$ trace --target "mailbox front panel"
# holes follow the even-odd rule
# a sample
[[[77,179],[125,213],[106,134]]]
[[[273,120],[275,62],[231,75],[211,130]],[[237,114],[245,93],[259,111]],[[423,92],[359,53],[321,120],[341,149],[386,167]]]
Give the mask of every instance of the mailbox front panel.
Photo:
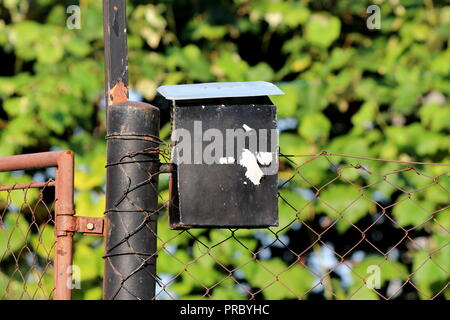
[[[224,228],[232,227],[251,228],[274,226],[278,224],[277,187],[278,155],[278,140],[276,130],[276,108],[267,97],[251,98],[215,99],[188,101],[173,106],[172,124],[174,148],[172,158],[176,171],[172,176],[171,189],[170,222],[171,228],[209,227]]]

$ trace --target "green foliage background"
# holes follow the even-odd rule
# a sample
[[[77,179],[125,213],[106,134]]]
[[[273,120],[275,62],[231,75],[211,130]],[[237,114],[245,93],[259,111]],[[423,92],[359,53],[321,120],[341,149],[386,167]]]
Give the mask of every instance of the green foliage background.
[[[285,154],[308,154],[326,151],[382,158],[450,163],[450,4],[446,1],[427,0],[291,1],[273,0],[167,1],[128,1],[129,76],[131,88],[142,95],[145,100],[156,104],[155,89],[160,85],[197,82],[262,80],[275,82],[287,95],[272,98],[278,107],[278,119],[288,119],[295,124],[280,134],[281,152]],[[102,106],[103,80],[102,1],[0,0],[0,55],[2,62],[0,73],[0,156],[58,149],[73,149],[76,154],[76,209],[82,215],[103,216],[105,172],[105,112]],[[96,299],[101,298],[102,244],[96,239],[86,237],[78,239],[74,260],[82,270],[82,290],[75,290],[75,298]],[[447,275],[428,262],[413,278],[423,292],[433,296],[448,280]],[[314,277],[299,265],[279,276],[293,282],[298,293],[311,288]],[[397,266],[393,271],[385,264],[383,283],[402,277],[395,272],[425,260],[428,250],[406,252],[410,264],[394,261]],[[208,286],[218,282],[224,275],[212,268],[214,262],[203,259],[198,266],[192,265],[192,274],[202,274],[204,284]],[[231,243],[217,253],[231,265],[238,265],[250,255]],[[180,297],[196,297],[197,283],[184,275],[170,289]],[[408,207],[393,213],[402,226],[421,224],[420,209]],[[268,276],[261,268],[243,269],[246,281],[253,287],[265,288]],[[424,235],[436,248],[448,242],[448,233],[431,222]],[[375,3],[381,7],[381,30],[368,30],[366,8]],[[68,30],[66,7],[80,4],[82,21],[80,30]],[[244,298],[243,294],[227,282],[211,292],[214,298]],[[351,199],[349,187],[337,184],[322,196],[331,201]],[[426,206],[434,209],[449,203],[448,194],[437,196],[436,190],[425,195]],[[291,294],[278,284],[263,290],[263,297],[271,299],[292,298]],[[309,171],[313,182],[319,184],[327,179],[326,165],[318,161]],[[188,261],[197,253],[180,250],[188,246],[189,237],[181,236],[176,239],[177,254],[182,261]],[[164,274],[176,274],[182,267],[161,256],[157,269]],[[274,256],[265,262],[269,270],[285,270],[288,265],[281,257]],[[382,256],[371,253],[357,267],[364,271],[366,265],[383,263]],[[370,204],[361,204],[351,218],[355,223],[370,213]],[[333,279],[332,286],[339,297],[347,297],[353,291]],[[295,201],[295,188],[302,187],[302,181],[295,181],[281,193]],[[280,203],[280,220],[286,224],[295,215]],[[168,110],[163,110],[162,139],[169,137]],[[448,246],[436,257],[446,268],[450,267]],[[249,246],[256,249],[259,245],[250,231],[241,230]],[[167,230],[166,216],[161,216],[160,236],[168,238],[174,233]],[[215,230],[209,236],[210,244],[226,237],[225,231]],[[394,170],[389,164],[371,163],[371,169],[380,172]],[[448,230],[450,221],[447,208],[437,218]],[[442,168],[426,167],[423,172],[432,176],[442,173]],[[333,217],[333,213],[318,205],[313,208],[317,213]],[[377,295],[363,290],[355,297],[377,299]],[[400,177],[412,186],[421,185],[414,177]],[[167,197],[167,180],[161,182],[162,196]],[[294,172],[289,167],[279,175],[284,179]],[[388,187],[383,190],[386,197],[398,197]],[[232,252],[242,252],[242,260],[233,260]],[[349,226],[338,225],[339,232],[345,234]],[[1,181],[12,181],[13,177],[4,174]],[[448,178],[441,182],[449,188]]]

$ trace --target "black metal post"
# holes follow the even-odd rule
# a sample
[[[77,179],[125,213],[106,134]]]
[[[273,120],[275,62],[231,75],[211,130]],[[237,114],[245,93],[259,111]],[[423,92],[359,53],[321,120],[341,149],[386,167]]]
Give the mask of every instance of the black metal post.
[[[103,0],[105,59],[105,97],[107,109],[107,159],[105,237],[105,263],[103,293],[104,299],[139,299],[146,300],[151,299],[155,296],[156,270],[156,234],[159,157],[159,109],[147,104],[128,101],[128,67],[126,20],[126,0]]]
[[[103,0],[103,17],[105,64],[105,98],[107,107],[115,103],[120,103],[128,100],[129,93],[128,90],[128,63],[127,40],[126,17],[126,0]]]
[[[147,104],[135,102],[126,102],[110,106],[108,114],[107,148],[106,219],[105,250],[104,299],[118,299],[122,300],[135,299],[145,300],[152,299],[155,293],[156,273],[156,236],[158,197],[159,148],[159,109]]]

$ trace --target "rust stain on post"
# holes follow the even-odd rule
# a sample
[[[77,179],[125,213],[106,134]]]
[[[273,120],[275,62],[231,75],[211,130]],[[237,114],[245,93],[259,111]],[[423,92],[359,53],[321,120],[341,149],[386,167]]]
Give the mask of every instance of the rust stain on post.
[[[119,103],[128,101],[128,67],[126,21],[126,0],[103,0],[103,23],[105,51],[105,100],[108,110],[111,105],[115,103]]]
[[[119,103],[128,101],[128,90],[124,83],[120,80],[108,93],[108,105],[111,105],[115,103]]]

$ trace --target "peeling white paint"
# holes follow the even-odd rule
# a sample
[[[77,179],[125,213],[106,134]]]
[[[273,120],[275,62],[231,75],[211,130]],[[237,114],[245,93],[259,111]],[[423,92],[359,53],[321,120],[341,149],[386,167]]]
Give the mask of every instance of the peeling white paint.
[[[263,173],[258,164],[257,160],[255,156],[251,151],[247,149],[243,149],[239,164],[247,169],[245,173],[245,175],[253,184],[258,185],[260,184],[260,181],[264,174]]]
[[[252,129],[252,128],[245,124],[243,124],[243,127],[246,132],[248,132],[254,129]]]
[[[270,152],[257,152],[257,156],[256,157],[259,164],[265,166],[270,165],[272,161],[272,153]]]
[[[235,163],[235,158],[233,157],[221,157],[219,160],[219,164],[231,164]]]

